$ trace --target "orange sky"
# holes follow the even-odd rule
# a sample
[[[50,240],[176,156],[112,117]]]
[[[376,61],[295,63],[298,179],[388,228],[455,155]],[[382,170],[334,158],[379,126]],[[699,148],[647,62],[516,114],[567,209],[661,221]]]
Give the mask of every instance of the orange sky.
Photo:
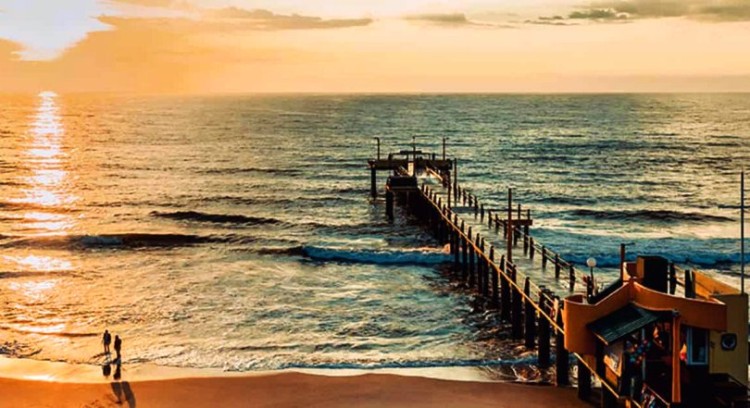
[[[240,92],[628,92],[651,91],[750,91],[750,0],[644,0],[588,2],[569,0],[477,0],[451,1],[277,0],[176,0],[5,0],[0,11],[0,92],[35,92],[41,90],[169,93]]]

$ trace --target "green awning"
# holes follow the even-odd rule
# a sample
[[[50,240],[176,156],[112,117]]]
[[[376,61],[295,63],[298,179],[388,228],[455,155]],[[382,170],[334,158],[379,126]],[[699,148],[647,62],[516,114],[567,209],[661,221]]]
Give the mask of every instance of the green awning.
[[[618,310],[589,324],[588,327],[597,337],[607,345],[617,341],[630,334],[635,332],[648,325],[659,320],[659,315],[636,306],[630,304]]]

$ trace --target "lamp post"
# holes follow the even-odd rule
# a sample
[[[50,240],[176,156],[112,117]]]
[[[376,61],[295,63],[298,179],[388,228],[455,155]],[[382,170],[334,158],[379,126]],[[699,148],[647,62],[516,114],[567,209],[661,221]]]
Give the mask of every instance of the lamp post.
[[[626,247],[635,245],[635,242],[631,242],[629,243],[621,243],[620,246],[620,276],[621,280],[625,281],[624,273],[625,267],[624,267],[626,251]]]
[[[374,138],[377,142],[377,159],[380,160],[380,138],[378,137],[374,137]]]
[[[587,287],[588,297],[592,296],[594,291],[594,269],[597,263],[596,259],[592,257],[591,257],[587,259],[586,263],[587,265],[590,269],[590,278]]]

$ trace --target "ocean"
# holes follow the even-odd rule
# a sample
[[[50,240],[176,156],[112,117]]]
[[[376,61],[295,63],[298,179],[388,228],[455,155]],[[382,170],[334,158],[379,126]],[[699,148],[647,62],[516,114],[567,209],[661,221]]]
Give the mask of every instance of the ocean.
[[[750,156],[750,94],[620,95],[328,95],[160,96],[70,95],[45,92],[38,95],[0,95],[0,355],[95,365],[100,361],[100,336],[105,328],[122,337],[124,364],[144,362],[162,365],[244,371],[295,368],[343,368],[489,365],[515,361],[504,347],[488,344],[501,334],[487,330],[488,315],[472,311],[470,296],[448,280],[449,259],[429,233],[399,211],[393,223],[386,219],[383,197],[371,200],[366,160],[376,153],[375,137],[381,137],[383,153],[410,148],[414,136],[419,149],[440,153],[442,138],[446,136],[448,156],[459,158],[459,182],[489,204],[503,207],[508,186],[535,218],[532,236],[578,265],[593,255],[605,275],[617,266],[620,242],[635,242],[628,254],[662,254],[686,267],[704,269],[737,286],[739,279],[739,172]]]

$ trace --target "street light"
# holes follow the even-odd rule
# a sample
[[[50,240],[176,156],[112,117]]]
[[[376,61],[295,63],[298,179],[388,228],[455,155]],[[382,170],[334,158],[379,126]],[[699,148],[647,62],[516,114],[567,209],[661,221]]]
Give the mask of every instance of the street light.
[[[374,138],[377,142],[377,159],[380,160],[380,138],[378,137],[374,137]]]
[[[596,259],[592,257],[589,257],[586,262],[587,266],[589,266],[590,270],[590,278],[587,287],[588,295],[591,296],[593,295],[594,283],[594,269],[597,263]]]

